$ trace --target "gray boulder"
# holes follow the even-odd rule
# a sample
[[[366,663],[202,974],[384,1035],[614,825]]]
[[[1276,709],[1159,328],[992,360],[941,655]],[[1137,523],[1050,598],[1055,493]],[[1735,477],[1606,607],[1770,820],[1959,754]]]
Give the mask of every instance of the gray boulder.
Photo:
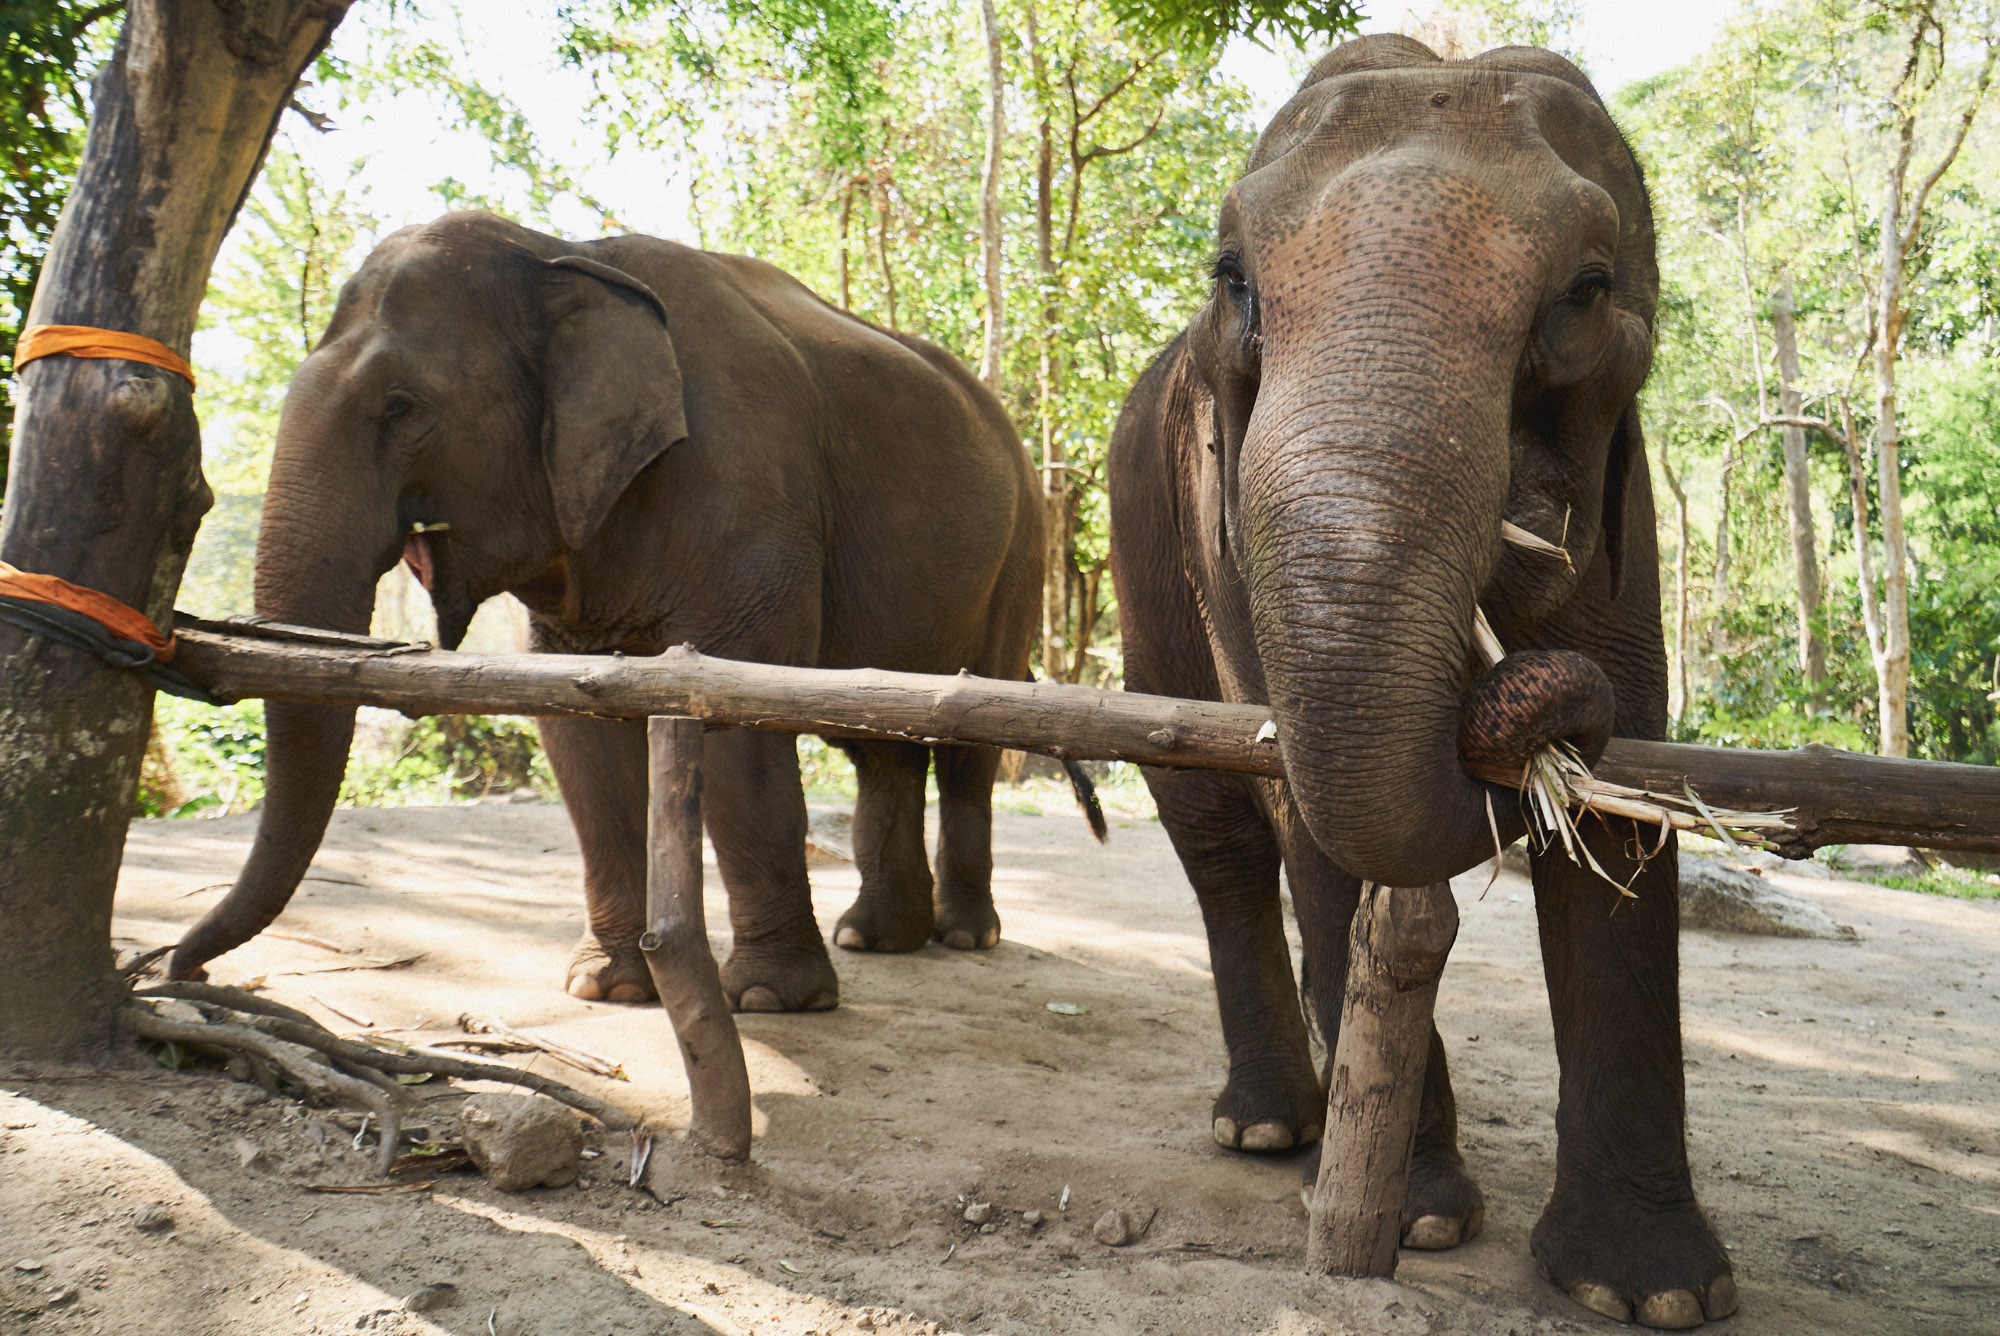
[[[1858,939],[1853,927],[1836,923],[1817,903],[1750,874],[1698,855],[1683,852],[1679,855],[1681,927],[1764,935],[1853,941]]]
[[[554,1187],[568,1185],[577,1178],[583,1140],[578,1118],[559,1103],[538,1095],[482,1094],[469,1097],[459,1115],[461,1136],[470,1159],[495,1187],[509,1192],[540,1186]]]

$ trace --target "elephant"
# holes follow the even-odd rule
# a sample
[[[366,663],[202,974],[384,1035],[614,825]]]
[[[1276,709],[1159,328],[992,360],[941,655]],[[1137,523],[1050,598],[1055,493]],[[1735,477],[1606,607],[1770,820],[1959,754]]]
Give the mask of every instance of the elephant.
[[[1204,914],[1229,1068],[1211,1118],[1216,1141],[1246,1151],[1286,1150],[1320,1136],[1327,1080],[1312,1067],[1307,1014],[1331,1050],[1338,1027],[1353,915],[1364,885],[1437,886],[1526,832],[1519,794],[1467,777],[1465,759],[1519,766],[1544,742],[1566,741],[1593,762],[1611,737],[1663,738],[1667,691],[1654,513],[1636,397],[1650,369],[1658,281],[1650,207],[1641,169],[1584,74],[1554,53],[1511,47],[1448,62],[1414,39],[1384,34],[1337,46],[1271,121],[1220,208],[1210,297],[1129,394],[1110,446],[1111,558],[1122,620],[1127,690],[1269,706],[1286,780],[1149,767],[1146,781]],[[1676,849],[1651,826],[1583,817],[1583,846],[1634,899],[1545,843],[1530,846],[1536,908],[1561,1072],[1556,1180],[1530,1245],[1544,1275],[1588,1309],[1657,1327],[1688,1328],[1735,1310],[1731,1264],[1697,1201],[1687,1160],[1678,991]],[[1406,1246],[1449,1248],[1481,1229],[1485,1204],[1460,1155],[1446,1050],[1432,1028],[1404,1217]],[[1304,948],[1296,984],[1283,930],[1280,869],[1289,886]],[[1489,672],[1475,653],[1476,607],[1511,652]],[[1506,543],[1504,520],[1561,549],[1553,554]]]
[[[646,656],[686,642],[709,654],[775,664],[1025,677],[1045,564],[1042,507],[1031,463],[1002,406],[955,358],[922,340],[879,329],[830,305],[772,264],[633,234],[572,244],[482,212],[458,212],[386,237],[345,286],[324,337],[299,368],[283,406],[255,562],[255,607],[262,618],[344,632],[367,631],[377,578],[404,559],[429,591],[445,648],[457,647],[479,602],[507,590],[526,606],[535,651]],[[991,748],[872,740],[842,742],[858,770],[853,842],[862,888],[834,930],[839,946],[908,952],[933,939],[960,950],[993,947],[1001,927],[991,894],[991,795],[999,754]],[[711,732],[705,758],[705,822],[729,895],[734,948],[721,972],[731,1006],[751,1012],[835,1007],[839,983],[813,913],[805,859],[806,813],[794,735],[741,729]],[[645,722],[548,717],[539,730],[580,844],[589,921],[568,970],[567,991],[586,1000],[643,1001],[656,995],[638,943],[644,928],[647,751]],[[316,852],[338,795],[355,719],[352,708],[269,703],[266,796],[252,849],[234,888],[178,944],[169,973],[185,979],[266,927],[284,907]],[[925,855],[925,787],[934,749],[940,806],[936,880]]]

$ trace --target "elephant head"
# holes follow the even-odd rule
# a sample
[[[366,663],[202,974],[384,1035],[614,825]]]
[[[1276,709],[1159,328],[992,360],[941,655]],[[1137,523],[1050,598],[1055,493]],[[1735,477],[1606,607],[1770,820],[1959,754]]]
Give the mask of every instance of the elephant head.
[[[1510,47],[1451,64],[1406,37],[1372,37],[1337,48],[1274,119],[1221,210],[1212,296],[1186,336],[1204,423],[1204,541],[1228,575],[1209,589],[1236,589],[1237,617],[1210,615],[1226,675],[1272,704],[1291,789],[1317,841],[1351,873],[1400,886],[1436,883],[1493,851],[1487,789],[1461,771],[1462,730],[1472,703],[1531,719],[1498,749],[1522,756],[1550,736],[1570,736],[1595,757],[1610,732],[1611,687],[1587,659],[1475,681],[1474,605],[1484,607],[1507,645],[1519,649],[1589,581],[1607,604],[1630,566],[1654,559],[1636,395],[1649,369],[1657,280],[1649,204],[1636,162],[1582,74],[1548,52]],[[1567,560],[1504,543],[1503,520],[1563,547]],[[1629,628],[1632,644],[1658,654],[1658,606]],[[1503,828],[1522,829],[1507,801],[1493,804]]]
[[[377,580],[402,558],[431,593],[444,645],[457,646],[481,600],[507,589],[562,599],[568,558],[587,545],[636,476],[687,434],[678,364],[660,298],[640,280],[591,256],[590,251],[484,214],[462,213],[395,233],[381,243],[347,284],[325,335],[291,382],[281,417],[256,558],[255,603],[260,617],[355,634],[368,630]],[[352,733],[354,710],[274,701],[267,706],[267,791],[255,844],[237,886],[177,948],[172,972],[180,978],[262,930],[284,906],[316,851],[338,795]]]

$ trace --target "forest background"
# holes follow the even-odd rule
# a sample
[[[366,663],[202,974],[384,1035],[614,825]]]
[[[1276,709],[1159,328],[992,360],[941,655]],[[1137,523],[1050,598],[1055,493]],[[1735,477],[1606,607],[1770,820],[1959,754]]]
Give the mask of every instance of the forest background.
[[[1043,677],[1118,685],[1118,615],[1106,566],[1105,447],[1124,392],[1208,293],[1214,215],[1267,114],[1340,31],[1369,16],[1338,0],[1290,7],[1223,0],[1180,8],[1215,21],[1168,31],[1133,23],[1131,0],[1055,5],[1038,0],[557,0],[530,26],[488,0],[362,0],[298,97],[217,268],[196,345],[207,474],[218,500],[202,529],[178,604],[209,616],[248,612],[258,509],[284,386],[325,325],[342,283],[384,234],[449,208],[485,208],[577,239],[635,230],[766,257],[863,319],[925,336],[964,358],[1001,395],[1041,471],[1055,539],[1037,660]],[[1994,6],[1960,0],[1750,0],[1688,62],[1612,91],[1608,103],[1647,171],[1663,269],[1657,352],[1644,403],[1657,494],[1675,738],[1746,746],[1829,745],[1983,764],[2000,762],[2000,185],[2000,109],[1987,105],[2000,31]],[[7,0],[1,6],[0,354],[9,354],[89,116],[88,76],[115,38],[121,3]],[[370,711],[343,800],[361,805],[553,790],[530,725],[515,719],[406,720]],[[253,703],[219,711],[162,696],[141,799],[145,811],[182,816],[244,809],[262,795],[262,709]],[[1453,55],[1514,42],[1554,47],[1591,69],[1576,0],[1462,0],[1390,23]],[[581,110],[558,121],[536,111],[537,88],[491,75],[493,49],[539,40],[544,77]],[[431,633],[424,594],[400,567],[382,581],[377,632],[412,639]],[[433,166],[384,171],[338,148],[348,132],[434,142]],[[467,648],[515,649],[525,618],[506,598],[484,608]],[[804,742],[809,779],[841,787],[838,757]],[[1233,27],[1265,43],[1258,60],[1225,59],[1221,35]]]

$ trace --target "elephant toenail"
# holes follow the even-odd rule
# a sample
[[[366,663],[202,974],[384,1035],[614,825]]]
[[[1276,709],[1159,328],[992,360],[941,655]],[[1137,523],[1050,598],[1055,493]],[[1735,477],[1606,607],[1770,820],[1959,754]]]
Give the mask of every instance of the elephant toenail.
[[[852,950],[867,950],[867,940],[858,929],[850,926],[842,926],[836,930],[835,944],[840,947]]]
[[[1212,1135],[1217,1144],[1226,1148],[1237,1148],[1240,1138],[1240,1131],[1235,1121],[1227,1117],[1216,1117],[1213,1122]]]
[[[972,934],[968,931],[963,929],[954,929],[945,933],[942,938],[943,945],[955,950],[966,951],[975,949],[975,941]]]
[[[1723,1274],[1714,1279],[1708,1287],[1703,1306],[1705,1314],[1709,1320],[1719,1320],[1733,1314],[1737,1309],[1739,1301],[1738,1289],[1731,1275]]]
[[[1454,1248],[1462,1241],[1463,1230],[1458,1220],[1443,1215],[1429,1214],[1418,1218],[1408,1226],[1402,1239],[1402,1245],[1416,1250],[1439,1251]]]
[[[640,985],[632,983],[623,983],[612,986],[607,1000],[620,1003],[642,1003],[651,999],[648,990]]]
[[[1672,1289],[1647,1296],[1640,1305],[1636,1317],[1641,1325],[1658,1329],[1683,1330],[1701,1326],[1704,1320],[1702,1308],[1694,1293],[1685,1289]]]
[[[738,1003],[738,1010],[742,1012],[767,1013],[781,1012],[785,1009],[778,995],[769,988],[757,986],[744,989]]]
[[[1622,1323],[1632,1321],[1631,1308],[1620,1295],[1608,1286],[1596,1282],[1580,1281],[1569,1287],[1568,1292],[1572,1299],[1587,1309]]]
[[[999,932],[997,928],[985,930],[978,943],[978,949],[990,949],[996,945],[999,939]]]
[[[1239,1147],[1246,1151],[1258,1153],[1289,1150],[1298,1142],[1291,1130],[1279,1123],[1266,1121],[1254,1124],[1243,1130]]]
[[[601,1000],[602,994],[596,980],[587,975],[583,975],[570,980],[567,986],[568,993],[577,999],[592,1001]]]

